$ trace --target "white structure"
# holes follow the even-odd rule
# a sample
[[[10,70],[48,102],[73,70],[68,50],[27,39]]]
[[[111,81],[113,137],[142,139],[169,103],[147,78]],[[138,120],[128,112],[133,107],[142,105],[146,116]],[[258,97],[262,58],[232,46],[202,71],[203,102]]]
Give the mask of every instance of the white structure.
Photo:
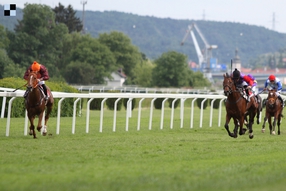
[[[114,72],[111,74],[112,78],[112,80],[108,79],[106,79],[107,85],[107,86],[114,87],[122,87],[126,79],[126,75],[123,73],[121,69],[117,70],[119,71]]]
[[[80,100],[84,98],[88,99],[86,109],[86,133],[89,133],[90,109],[90,104],[93,99],[98,98],[103,98],[101,103],[100,120],[99,132],[102,132],[103,130],[104,105],[107,99],[112,98],[117,98],[114,106],[113,123],[113,131],[116,131],[117,108],[117,104],[119,100],[124,98],[128,98],[126,113],[126,121],[125,130],[128,131],[129,129],[129,120],[132,116],[132,100],[136,98],[140,99],[138,107],[138,114],[134,116],[137,117],[137,130],[140,131],[140,125],[142,106],[142,102],[146,99],[152,99],[150,107],[149,124],[149,130],[152,130],[152,125],[154,105],[154,101],[158,98],[164,98],[162,105],[161,112],[160,129],[163,129],[165,104],[168,99],[173,99],[172,104],[170,120],[170,129],[173,129],[174,117],[174,109],[175,101],[179,99],[180,101],[180,128],[183,128],[184,114],[185,107],[184,107],[186,99],[192,99],[191,105],[190,124],[189,128],[193,128],[194,122],[194,115],[195,101],[199,98],[203,98],[203,101],[201,103],[199,125],[200,129],[202,127],[203,121],[204,116],[203,107],[204,102],[210,99],[211,101],[209,117],[209,127],[212,127],[213,111],[213,105],[215,100],[220,100],[220,103],[218,115],[218,128],[221,124],[222,113],[222,109],[224,109],[223,102],[226,98],[224,95],[217,95],[195,94],[167,94],[145,93],[72,93],[56,92],[52,92],[55,99],[56,98],[61,98],[58,102],[56,134],[60,133],[61,107],[62,101],[67,98],[77,98],[74,102],[73,113],[72,126],[71,130],[72,134],[75,134],[76,120],[77,114],[76,116],[77,105]],[[22,98],[24,91],[20,90],[12,93],[13,89],[5,88],[0,87],[0,91],[5,91],[0,93],[0,97],[3,97],[2,103],[1,118],[4,118],[5,105],[8,104],[7,118],[6,131],[6,136],[9,136],[10,130],[11,111],[14,98]],[[24,124],[24,135],[28,135],[28,124],[27,111]],[[6,98],[8,97],[12,97],[7,104]],[[267,95],[260,95],[265,99]],[[44,123],[44,120],[41,122]]]

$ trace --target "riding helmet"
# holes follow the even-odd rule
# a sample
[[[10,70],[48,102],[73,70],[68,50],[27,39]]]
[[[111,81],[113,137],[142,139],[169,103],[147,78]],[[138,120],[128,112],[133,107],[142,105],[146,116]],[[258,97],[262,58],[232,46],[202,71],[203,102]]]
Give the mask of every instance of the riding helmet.
[[[40,69],[40,64],[38,62],[34,61],[31,67],[32,70],[35,71],[39,71]]]
[[[240,71],[235,68],[235,70],[233,72],[233,78],[237,78],[235,79],[240,78]]]
[[[270,81],[274,81],[276,77],[274,75],[270,75],[269,78]]]

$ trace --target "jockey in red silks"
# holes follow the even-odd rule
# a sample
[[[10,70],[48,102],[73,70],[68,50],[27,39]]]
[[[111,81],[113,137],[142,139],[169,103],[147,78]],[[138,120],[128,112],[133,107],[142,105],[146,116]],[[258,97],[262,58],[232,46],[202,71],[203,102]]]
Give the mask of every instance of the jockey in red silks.
[[[44,65],[37,63],[39,62],[34,61],[30,67],[28,67],[23,77],[26,81],[28,77],[30,72],[32,72],[32,71],[37,73],[37,77],[39,82],[39,85],[41,85],[44,91],[45,95],[45,100],[48,100],[49,98],[48,94],[47,93],[47,88],[44,81],[49,80],[49,76],[48,71]],[[27,90],[24,95],[24,99],[27,96],[28,92]]]

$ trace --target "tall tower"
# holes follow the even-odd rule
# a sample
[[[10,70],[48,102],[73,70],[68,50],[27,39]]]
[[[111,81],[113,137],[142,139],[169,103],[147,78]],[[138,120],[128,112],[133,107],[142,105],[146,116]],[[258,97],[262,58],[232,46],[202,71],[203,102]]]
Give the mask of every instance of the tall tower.
[[[239,56],[238,55],[238,49],[236,49],[235,52],[235,57],[233,59],[233,71],[236,67],[240,72],[241,70],[241,61]],[[233,72],[232,70],[231,73]]]

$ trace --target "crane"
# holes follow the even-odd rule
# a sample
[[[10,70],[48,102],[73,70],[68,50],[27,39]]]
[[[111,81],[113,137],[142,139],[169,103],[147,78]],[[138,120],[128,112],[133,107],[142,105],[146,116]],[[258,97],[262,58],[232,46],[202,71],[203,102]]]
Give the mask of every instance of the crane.
[[[212,58],[212,50],[217,48],[219,46],[215,45],[210,45],[200,30],[198,26],[194,23],[191,24],[193,25],[190,25],[189,24],[188,29],[181,43],[182,46],[189,35],[190,34],[192,38],[195,48],[198,58],[198,63],[200,68],[202,69],[203,65],[203,63],[205,63],[207,67],[205,68],[206,70],[206,74],[208,78],[211,78],[210,67],[210,58]],[[194,33],[194,29],[196,30],[203,42],[205,46],[203,54],[200,48]]]

